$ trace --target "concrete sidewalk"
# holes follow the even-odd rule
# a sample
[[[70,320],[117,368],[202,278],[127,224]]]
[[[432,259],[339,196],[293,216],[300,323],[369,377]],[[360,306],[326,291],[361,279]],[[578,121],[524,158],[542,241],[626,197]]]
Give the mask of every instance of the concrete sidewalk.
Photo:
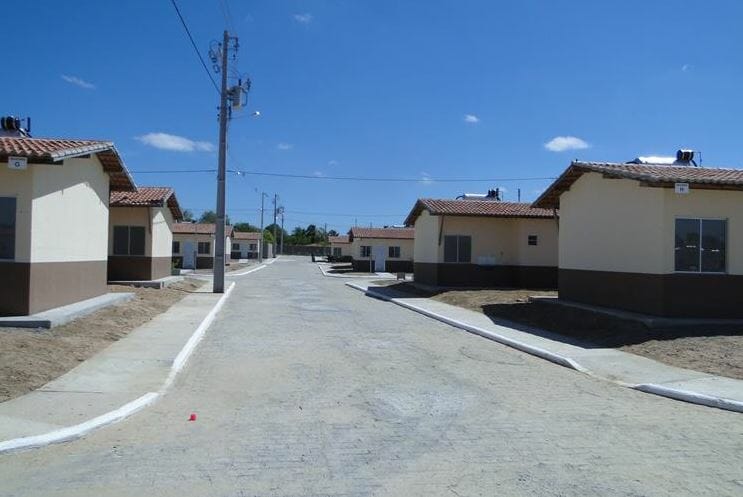
[[[388,287],[370,285],[368,281],[355,283],[347,282],[347,286],[363,291],[367,295],[394,303],[459,328],[479,335],[572,369],[637,390],[697,404],[739,412],[743,412],[743,381],[670,366],[636,355],[609,348],[584,348],[564,338],[551,333],[513,323],[512,327],[496,324],[484,314],[426,298],[411,297]]]
[[[0,404],[0,452],[38,446],[79,437],[96,428],[120,420],[154,401],[167,387],[181,368],[229,294],[212,294],[206,284],[202,289],[186,297],[161,314],[57,379],[30,393]]]

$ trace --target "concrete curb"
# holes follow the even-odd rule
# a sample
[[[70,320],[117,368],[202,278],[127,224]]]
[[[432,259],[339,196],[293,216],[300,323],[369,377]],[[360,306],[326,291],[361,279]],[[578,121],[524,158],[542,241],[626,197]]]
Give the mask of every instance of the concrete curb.
[[[172,384],[201,340],[237,284],[233,281],[227,290],[208,313],[183,347],[173,361],[169,375],[158,392],[149,392],[117,409],[103,414],[82,423],[52,431],[44,434],[0,441],[0,454],[7,452],[41,447],[52,444],[69,441],[82,437],[95,430],[121,421],[156,402],[167,390]]]
[[[116,409],[82,423],[52,431],[44,434],[18,438],[0,442],[0,454],[7,452],[25,449],[39,448],[48,445],[77,439],[99,428],[116,423],[155,402],[160,394],[149,392],[144,395]]]
[[[347,286],[363,292],[368,296],[392,303],[432,318],[455,327],[484,337],[529,354],[542,358],[559,365],[575,370],[593,377],[614,383],[634,390],[695,404],[736,412],[743,413],[743,402],[704,394],[696,392],[672,388],[656,384],[630,384],[598,375],[571,358],[550,352],[538,347],[523,343],[484,329],[461,322],[385,295],[368,288],[347,281]]]
[[[224,276],[229,277],[237,277],[246,275],[263,269],[267,267],[266,265],[260,265],[256,267],[242,272],[237,273],[227,274]]]
[[[367,295],[381,300],[391,302],[400,306],[469,332],[536,356],[565,367],[583,372],[587,371],[573,360],[569,358],[553,353],[541,348],[533,346],[511,339],[490,331],[461,322],[402,301],[388,297],[373,290],[366,289],[349,281],[346,285],[355,289],[362,291]]]
[[[316,264],[320,270],[325,277],[339,278],[352,279],[393,279],[387,276],[382,276],[378,274],[370,275],[366,276],[362,275],[353,275],[335,274],[327,273],[321,263]]]
[[[639,384],[629,387],[642,392],[643,392],[696,404],[736,412],[743,413],[743,402],[703,394],[696,392],[666,387],[658,384]]]

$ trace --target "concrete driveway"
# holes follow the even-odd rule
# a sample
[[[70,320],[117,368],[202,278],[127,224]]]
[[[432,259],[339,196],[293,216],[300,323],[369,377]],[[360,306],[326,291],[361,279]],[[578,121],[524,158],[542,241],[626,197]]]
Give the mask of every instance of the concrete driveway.
[[[175,386],[159,403],[125,421],[74,442],[0,457],[0,496],[364,496],[368,495],[423,496],[658,496],[743,495],[743,416],[639,393],[584,376],[363,295],[344,286],[342,279],[324,278],[308,258],[285,257],[269,267],[239,280],[233,295]],[[198,414],[195,423],[187,420],[191,413]]]

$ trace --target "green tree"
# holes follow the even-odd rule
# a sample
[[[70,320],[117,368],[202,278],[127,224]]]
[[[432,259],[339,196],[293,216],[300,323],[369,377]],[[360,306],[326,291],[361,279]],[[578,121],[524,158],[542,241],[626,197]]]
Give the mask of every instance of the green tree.
[[[304,245],[308,243],[308,236],[305,229],[298,226],[294,228],[289,238],[288,244],[295,245]]]
[[[279,240],[281,238],[282,230],[284,235],[284,243],[288,245],[288,236],[287,232],[283,230],[278,224],[274,225],[273,223],[264,228],[264,240],[269,241],[268,235],[270,235],[270,240],[273,241],[273,232],[274,226],[276,229],[276,236]]]
[[[207,210],[202,213],[199,219],[199,223],[209,223],[213,224],[216,223],[217,217],[216,212],[211,210]],[[230,219],[228,215],[225,216],[225,222],[227,225],[231,224]]]
[[[316,243],[318,236],[318,230],[314,224],[309,224],[305,230],[304,229],[306,243],[313,244],[311,243]]]
[[[193,222],[194,220],[193,212],[189,209],[185,209],[184,211],[183,209],[183,221],[186,222]]]
[[[260,232],[260,228],[246,222],[242,222],[240,223],[236,223],[234,226],[235,231],[244,232]]]

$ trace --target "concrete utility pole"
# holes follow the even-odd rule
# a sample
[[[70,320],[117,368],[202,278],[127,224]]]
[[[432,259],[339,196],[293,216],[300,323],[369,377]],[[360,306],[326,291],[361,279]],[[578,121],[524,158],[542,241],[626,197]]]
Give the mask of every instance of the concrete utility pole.
[[[280,246],[280,251],[279,253],[283,255],[284,231],[284,215],[283,208],[281,208],[281,231],[280,235],[281,239]]]
[[[223,41],[221,49],[221,71],[222,75],[221,84],[219,127],[218,177],[217,194],[217,215],[215,231],[215,249],[213,283],[213,293],[224,293],[225,253],[225,193],[227,122],[228,112],[228,93],[227,89],[228,73],[228,57],[230,37],[226,29],[223,35]]]
[[[274,207],[273,222],[273,229],[274,247],[274,251],[273,257],[276,257],[276,249],[278,242],[276,231],[277,215],[277,207],[278,195],[275,193],[273,203]]]
[[[264,198],[268,195],[264,192],[261,192],[261,214],[260,229],[260,233],[261,237],[259,241],[259,262],[263,262],[264,239]]]

